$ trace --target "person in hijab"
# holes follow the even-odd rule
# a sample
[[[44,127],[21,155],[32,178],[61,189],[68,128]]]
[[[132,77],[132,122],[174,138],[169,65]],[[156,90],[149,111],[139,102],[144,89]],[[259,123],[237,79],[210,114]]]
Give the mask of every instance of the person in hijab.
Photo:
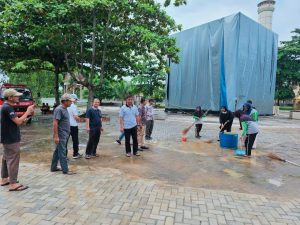
[[[250,100],[248,100],[247,103],[251,105],[252,109],[251,110],[250,115],[253,120],[258,123],[258,112],[254,106],[253,105],[252,101]],[[257,141],[257,136],[253,145],[253,149],[256,149]]]
[[[245,111],[245,114],[250,115],[252,110],[252,105],[246,102],[245,104],[244,102],[243,109],[244,113]]]
[[[195,111],[193,117],[196,121],[195,124],[195,137],[197,138],[201,138],[200,133],[202,129],[203,123],[203,119],[201,118],[206,117],[206,113],[203,113],[201,107],[199,106],[197,106]]]
[[[251,157],[251,151],[257,135],[259,131],[258,124],[252,119],[250,115],[244,114],[240,117],[243,129],[241,137],[240,136],[241,140],[245,140],[245,144],[246,152],[245,156]]]
[[[248,100],[247,103],[251,105],[251,109],[250,114],[251,118],[256,122],[258,122],[258,112],[254,106],[253,108],[253,104],[251,100]]]
[[[220,116],[219,114],[220,128],[220,132],[224,132],[226,130],[227,132],[231,132],[231,129],[234,117],[232,112],[229,110],[228,110],[226,106],[222,106],[221,109]]]

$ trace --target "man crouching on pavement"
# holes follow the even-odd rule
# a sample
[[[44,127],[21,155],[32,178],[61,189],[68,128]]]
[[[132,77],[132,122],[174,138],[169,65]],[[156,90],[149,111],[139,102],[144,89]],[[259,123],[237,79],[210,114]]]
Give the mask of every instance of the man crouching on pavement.
[[[67,108],[72,104],[71,97],[69,94],[64,94],[61,98],[61,105],[55,108],[54,112],[53,127],[53,138],[56,145],[56,148],[53,154],[53,156],[51,166],[51,172],[62,171],[64,175],[65,174],[67,175],[71,175],[75,174],[74,172],[70,171],[69,172],[66,152],[67,146],[66,146],[68,138],[70,134],[70,129],[69,114]],[[60,161],[61,169],[57,167],[58,161]]]
[[[2,107],[1,112],[1,142],[3,145],[4,151],[2,159],[1,178],[1,186],[9,185],[9,191],[21,191],[27,189],[28,187],[24,185],[18,183],[18,176],[20,156],[20,145],[21,137],[20,130],[19,126],[24,123],[29,119],[27,117],[33,114],[34,110],[34,105],[29,106],[23,116],[19,118],[14,110],[13,106],[20,101],[18,100],[22,94],[13,89],[6,89],[3,94],[5,101]]]

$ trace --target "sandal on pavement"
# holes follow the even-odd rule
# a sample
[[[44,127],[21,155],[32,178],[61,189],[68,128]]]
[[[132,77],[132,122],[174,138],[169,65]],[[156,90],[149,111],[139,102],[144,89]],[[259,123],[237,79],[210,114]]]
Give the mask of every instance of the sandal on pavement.
[[[1,186],[6,186],[10,184],[10,182],[5,183],[1,184]]]
[[[1,186],[6,186],[10,184],[10,182],[6,182],[8,183],[1,184]],[[19,183],[19,181],[16,181],[16,183]]]
[[[18,186],[15,188],[9,189],[9,191],[22,191],[28,189],[28,186],[18,185],[20,186]]]

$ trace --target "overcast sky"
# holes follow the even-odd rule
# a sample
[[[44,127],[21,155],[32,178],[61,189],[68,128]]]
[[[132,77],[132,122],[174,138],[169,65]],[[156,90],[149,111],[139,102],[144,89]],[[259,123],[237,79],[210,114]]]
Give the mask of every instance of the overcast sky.
[[[242,13],[256,21],[258,17],[257,10],[257,4],[261,1],[257,0],[187,0],[188,2],[187,6],[173,7],[168,7],[166,10],[168,14],[174,18],[176,22],[183,25],[183,30],[224,17],[238,12],[242,12]],[[279,35],[279,40],[281,41],[288,40],[292,37],[290,32],[296,28],[300,28],[300,0],[276,0],[275,10],[273,16],[273,31]],[[159,2],[163,2],[163,0],[156,0]]]

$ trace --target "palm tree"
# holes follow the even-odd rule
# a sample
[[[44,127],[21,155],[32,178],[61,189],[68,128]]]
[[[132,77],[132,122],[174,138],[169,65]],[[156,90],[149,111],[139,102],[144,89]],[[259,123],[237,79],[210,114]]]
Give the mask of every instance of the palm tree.
[[[120,81],[119,82],[115,84],[114,89],[116,98],[122,101],[122,106],[123,104],[124,99],[130,92],[131,94],[132,86],[131,88],[131,83],[127,81],[122,80]]]

